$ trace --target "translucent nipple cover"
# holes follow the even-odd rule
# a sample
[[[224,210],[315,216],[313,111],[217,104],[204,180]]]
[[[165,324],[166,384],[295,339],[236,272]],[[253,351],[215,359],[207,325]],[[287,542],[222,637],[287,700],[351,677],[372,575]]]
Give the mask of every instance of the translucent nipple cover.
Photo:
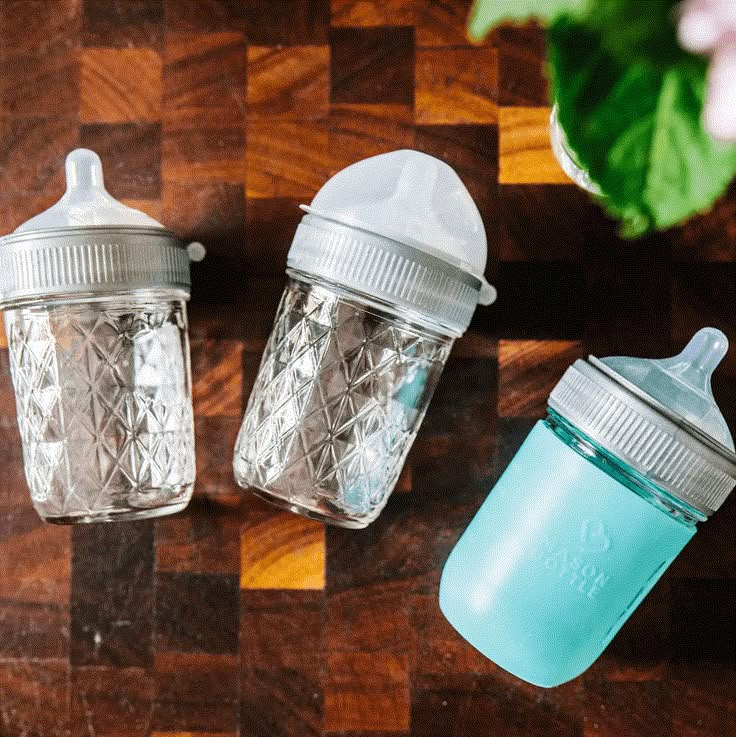
[[[711,387],[711,375],[728,351],[728,340],[721,331],[713,328],[703,328],[694,335],[680,355],[665,359],[641,359],[625,357],[614,357],[602,359],[602,363],[658,401],[674,414],[684,419],[730,450],[734,450],[734,443],[727,425],[714,399]]]
[[[475,276],[482,282],[479,303],[487,305],[495,301],[496,291],[483,277],[487,261],[487,239],[481,215],[472,197],[456,172],[444,161],[414,150],[399,150],[363,159],[338,172],[325,183],[308,206],[302,206],[306,212],[386,237],[442,259]]]

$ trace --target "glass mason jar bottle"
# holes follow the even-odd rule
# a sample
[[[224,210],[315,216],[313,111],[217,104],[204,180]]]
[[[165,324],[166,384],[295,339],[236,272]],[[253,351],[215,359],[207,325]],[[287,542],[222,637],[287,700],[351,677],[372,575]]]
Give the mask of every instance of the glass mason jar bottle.
[[[550,396],[548,417],[536,425],[453,550],[442,573],[439,605],[446,618],[470,644],[507,671],[533,684],[551,688],[583,673],[598,657],[707,517],[720,506],[736,483],[736,457],[730,433],[712,397],[709,377],[727,350],[727,340],[719,330],[699,330],[683,353],[671,359],[643,360],[625,358],[579,361],[569,368]]]
[[[189,252],[183,243],[153,219],[116,201],[104,189],[101,163],[96,153],[78,148],[66,157],[67,191],[59,202],[0,240],[0,302],[4,315],[26,475],[35,509],[45,521],[61,523],[88,522],[154,517],[182,510],[190,499],[195,477],[194,438],[186,306],[190,291]]]
[[[456,173],[445,163],[416,151],[400,151],[365,159],[339,172],[319,190],[296,232],[288,257],[288,281],[248,404],[234,452],[234,471],[237,482],[272,502],[303,515],[347,527],[362,528],[375,519],[388,500],[422,420],[455,338],[464,332],[478,303],[491,304],[496,292],[483,278],[487,254],[485,233],[478,209]]]

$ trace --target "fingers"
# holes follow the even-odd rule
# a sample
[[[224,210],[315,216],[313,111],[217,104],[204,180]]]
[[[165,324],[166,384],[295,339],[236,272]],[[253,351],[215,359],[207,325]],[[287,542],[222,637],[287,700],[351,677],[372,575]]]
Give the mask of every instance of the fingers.
[[[727,45],[717,50],[713,56],[709,71],[707,100],[704,113],[704,122],[707,130],[714,138],[727,141],[736,141],[736,45]]]

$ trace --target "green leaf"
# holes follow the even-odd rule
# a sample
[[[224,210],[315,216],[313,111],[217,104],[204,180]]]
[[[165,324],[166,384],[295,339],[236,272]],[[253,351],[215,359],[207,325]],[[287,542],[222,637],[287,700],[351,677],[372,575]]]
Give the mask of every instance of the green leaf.
[[[736,146],[717,143],[704,130],[701,119],[705,95],[707,63],[677,48],[671,0],[650,0],[644,10],[638,0],[599,0],[598,9],[606,11],[604,20],[593,7],[586,18],[559,17],[548,30],[549,55],[554,95],[558,105],[559,120],[577,160],[603,191],[602,204],[623,222],[622,234],[631,238],[655,229],[666,229],[709,207],[727,187],[736,170]],[[650,9],[658,11],[658,23],[651,24]]]
[[[561,13],[573,13],[581,11],[587,0],[475,0],[468,23],[468,33],[471,39],[477,41],[482,40],[493,27],[505,21],[524,23],[533,18],[548,22]]]
[[[655,66],[666,66],[683,58],[687,53],[682,50],[677,40],[676,29],[676,9],[681,0],[591,0],[587,4],[584,21],[589,29],[600,32],[602,46],[622,63],[634,63],[640,61],[645,61]]]

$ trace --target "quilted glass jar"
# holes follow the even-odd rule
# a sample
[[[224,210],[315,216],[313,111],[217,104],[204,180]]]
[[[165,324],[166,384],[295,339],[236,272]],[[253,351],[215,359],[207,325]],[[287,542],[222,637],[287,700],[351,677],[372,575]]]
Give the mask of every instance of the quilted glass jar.
[[[274,503],[303,515],[346,527],[362,528],[377,518],[393,490],[456,337],[465,330],[478,302],[491,303],[496,292],[482,277],[486,256],[485,232],[475,204],[455,172],[443,162],[415,151],[402,151],[366,159],[336,174],[317,194],[297,230],[288,258],[287,283],[234,450],[234,471],[237,483]]]
[[[284,293],[239,436],[234,466],[237,482],[309,516],[329,519],[347,526],[361,526],[377,516],[394,487],[450,351],[454,338],[412,323],[369,304],[365,300],[294,272]]]
[[[59,203],[0,241],[0,289],[26,474],[36,512],[46,521],[65,523],[147,518],[175,512],[187,506],[195,479],[194,439],[186,301],[189,296],[189,256],[184,244],[155,221],[114,201],[103,188],[100,159],[91,151],[77,150],[67,157],[68,191]]]

